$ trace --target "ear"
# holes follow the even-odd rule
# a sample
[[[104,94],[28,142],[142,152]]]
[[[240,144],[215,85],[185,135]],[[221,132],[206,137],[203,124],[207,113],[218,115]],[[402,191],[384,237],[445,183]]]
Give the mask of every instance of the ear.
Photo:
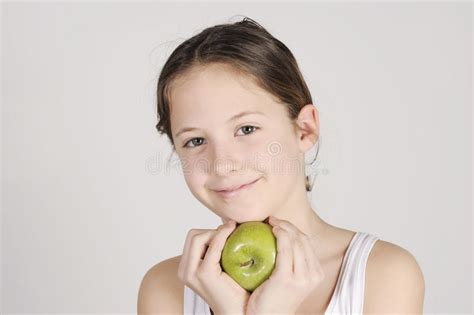
[[[319,114],[317,108],[312,104],[307,104],[301,109],[297,118],[295,122],[296,124],[296,132],[298,144],[303,153],[311,149],[319,139]]]

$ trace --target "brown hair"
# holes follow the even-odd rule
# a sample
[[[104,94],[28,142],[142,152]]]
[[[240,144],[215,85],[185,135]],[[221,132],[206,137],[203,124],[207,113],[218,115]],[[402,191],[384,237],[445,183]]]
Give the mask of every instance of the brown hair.
[[[196,35],[182,42],[171,54],[162,68],[157,85],[157,103],[158,121],[156,128],[160,134],[166,134],[174,149],[174,143],[171,131],[170,110],[170,92],[172,84],[179,77],[197,67],[213,64],[221,64],[230,66],[230,68],[238,73],[246,75],[253,79],[258,86],[275,96],[278,101],[286,105],[288,109],[288,114],[292,121],[295,121],[302,107],[308,104],[312,104],[312,97],[292,53],[283,43],[274,37],[263,27],[251,18],[245,17],[242,21],[212,26],[205,29]],[[312,188],[306,175],[306,190],[310,192]]]

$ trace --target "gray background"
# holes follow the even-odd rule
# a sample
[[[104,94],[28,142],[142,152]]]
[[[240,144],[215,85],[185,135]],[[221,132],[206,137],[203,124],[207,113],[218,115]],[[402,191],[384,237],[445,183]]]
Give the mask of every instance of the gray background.
[[[357,231],[365,231],[406,248],[417,258],[426,279],[425,313],[470,313],[472,297],[472,152],[471,148],[472,98],[472,5],[468,3],[226,3],[193,4],[189,3],[2,3],[2,280],[2,313],[88,313],[135,313],[139,284],[146,271],[160,260],[181,254],[187,231],[192,228],[214,228],[222,222],[192,196],[176,163],[166,164],[171,150],[167,140],[156,133],[155,87],[159,69],[169,54],[181,41],[214,24],[237,21],[245,14],[260,23],[290,48],[298,61],[320,112],[322,139],[317,167],[312,170],[318,180],[310,198],[320,216],[334,225]]]

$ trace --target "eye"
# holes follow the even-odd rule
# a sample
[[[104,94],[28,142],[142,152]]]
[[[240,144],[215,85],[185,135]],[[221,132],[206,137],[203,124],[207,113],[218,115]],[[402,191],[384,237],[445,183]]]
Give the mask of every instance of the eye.
[[[193,138],[186,142],[183,147],[186,148],[191,148],[196,147],[201,145],[204,139],[205,138],[201,138],[197,137],[199,138]],[[245,125],[247,126],[243,126],[238,130],[245,130],[244,132],[244,136],[251,134],[257,130],[261,128],[259,127],[258,127],[250,125]],[[193,146],[189,146],[188,144],[192,142]]]
[[[198,143],[204,140],[202,139],[204,138],[193,138],[191,139],[185,143],[183,147],[188,148],[192,148],[192,147],[196,146],[201,146],[199,145],[203,143]],[[190,147],[188,145],[188,143],[192,143],[195,144],[194,146]],[[196,140],[201,140],[199,141],[195,141]],[[196,144],[196,142],[198,142],[197,144],[197,145]]]
[[[256,130],[261,128],[255,126],[249,125],[245,125],[247,126],[242,126],[242,127],[238,129],[241,130],[247,130],[248,132],[248,133],[244,131],[244,135],[247,135],[252,133]]]

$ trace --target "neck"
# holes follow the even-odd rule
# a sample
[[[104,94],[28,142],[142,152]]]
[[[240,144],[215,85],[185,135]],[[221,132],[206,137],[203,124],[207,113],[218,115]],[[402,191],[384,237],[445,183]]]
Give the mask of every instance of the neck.
[[[274,216],[279,219],[288,221],[298,228],[302,232],[315,240],[322,240],[330,225],[319,217],[316,211],[312,208],[307,196],[307,192],[303,185],[297,185],[298,189],[295,189],[284,204],[276,211],[270,215]]]
[[[288,221],[298,228],[302,232],[307,235],[314,238],[322,238],[326,231],[329,225],[328,223],[321,219],[315,211],[307,200],[307,202],[297,208],[285,208],[273,214],[272,215],[279,219]],[[285,211],[290,210],[292,211]]]

